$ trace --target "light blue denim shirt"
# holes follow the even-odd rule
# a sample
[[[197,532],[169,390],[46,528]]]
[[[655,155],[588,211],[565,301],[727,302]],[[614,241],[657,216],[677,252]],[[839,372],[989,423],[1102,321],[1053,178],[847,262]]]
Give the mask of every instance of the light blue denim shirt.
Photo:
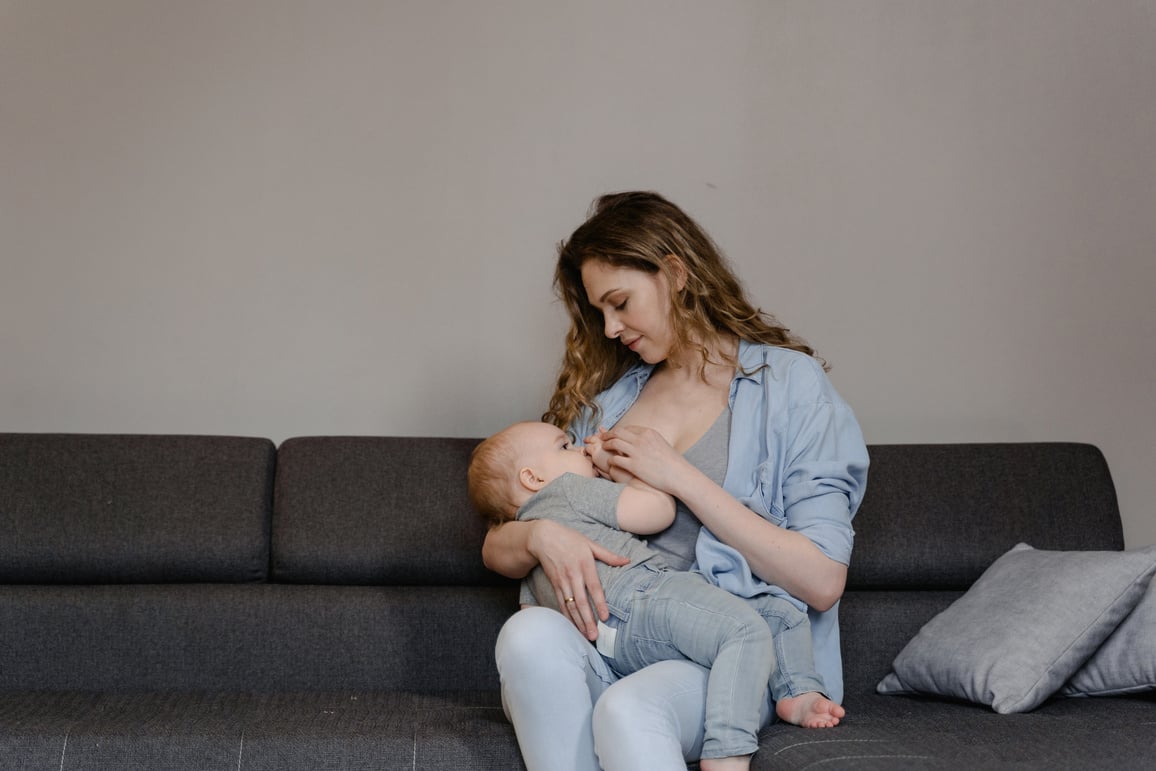
[[[854,536],[851,521],[863,497],[869,461],[863,435],[850,408],[837,393],[816,359],[793,350],[739,341],[739,367],[728,394],[732,417],[728,465],[723,487],[754,512],[777,525],[806,535],[827,557],[849,565]],[[826,612],[816,612],[781,589],[754,576],[738,551],[718,540],[703,526],[696,545],[696,568],[713,582],[737,595],[748,597],[766,593],[788,598],[810,614],[816,664],[832,700],[841,701],[843,692],[837,604]],[[641,362],[596,398],[602,417],[583,413],[570,428],[579,443],[599,426],[612,427],[638,398],[654,367]]]

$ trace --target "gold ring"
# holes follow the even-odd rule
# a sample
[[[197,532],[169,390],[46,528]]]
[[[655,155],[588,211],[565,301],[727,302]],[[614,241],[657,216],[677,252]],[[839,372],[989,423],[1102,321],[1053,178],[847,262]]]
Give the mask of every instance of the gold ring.
[[[571,603],[575,601],[575,598],[572,596],[564,598],[564,599],[566,603]]]

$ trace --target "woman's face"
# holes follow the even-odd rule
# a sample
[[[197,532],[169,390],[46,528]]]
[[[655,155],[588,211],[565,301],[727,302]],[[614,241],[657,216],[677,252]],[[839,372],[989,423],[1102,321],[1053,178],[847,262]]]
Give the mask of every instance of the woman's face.
[[[672,349],[674,338],[671,316],[669,283],[663,272],[650,273],[632,268],[616,267],[597,259],[589,259],[581,267],[581,276],[589,303],[604,315],[604,333],[608,338],[617,339],[647,363],[654,364],[664,361]]]

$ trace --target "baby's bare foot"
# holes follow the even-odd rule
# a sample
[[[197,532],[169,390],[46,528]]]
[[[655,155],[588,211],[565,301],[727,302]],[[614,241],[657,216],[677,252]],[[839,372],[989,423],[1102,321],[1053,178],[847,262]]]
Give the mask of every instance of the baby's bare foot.
[[[785,698],[776,702],[776,713],[782,721],[808,728],[827,728],[836,726],[845,715],[845,709],[817,692],[809,692],[799,696]]]

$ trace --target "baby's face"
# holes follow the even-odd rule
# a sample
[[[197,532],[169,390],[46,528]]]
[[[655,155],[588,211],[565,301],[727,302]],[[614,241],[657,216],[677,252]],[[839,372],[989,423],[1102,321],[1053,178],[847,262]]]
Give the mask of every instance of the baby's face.
[[[597,476],[593,463],[581,447],[571,445],[567,436],[561,429],[546,423],[526,423],[518,426],[518,440],[522,451],[519,466],[529,466],[548,482],[566,473],[572,473],[587,477]]]

